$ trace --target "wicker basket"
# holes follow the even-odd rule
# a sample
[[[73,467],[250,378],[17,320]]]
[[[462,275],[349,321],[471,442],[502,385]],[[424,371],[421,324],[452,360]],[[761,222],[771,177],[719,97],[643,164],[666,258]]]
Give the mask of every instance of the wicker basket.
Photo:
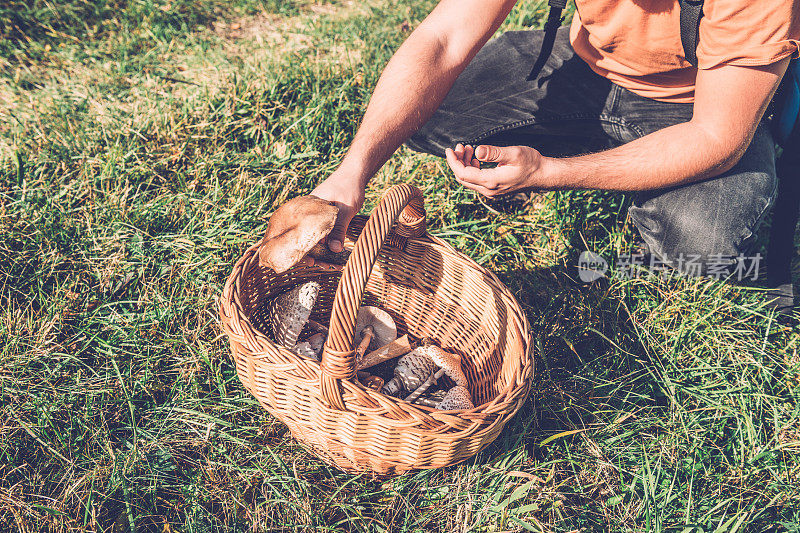
[[[397,185],[386,193],[369,219],[358,216],[351,222],[345,246],[354,249],[342,273],[333,273],[310,267],[296,267],[280,275],[258,265],[258,245],[249,248],[233,269],[221,295],[220,312],[240,380],[267,411],[287,425],[295,438],[330,463],[348,472],[367,472],[379,476],[452,465],[472,456],[491,443],[527,398],[533,375],[532,346],[527,319],[510,291],[493,275],[443,241],[425,232],[425,212],[420,191],[408,185]],[[401,333],[435,339],[444,349],[460,355],[476,408],[466,411],[440,411],[400,400],[362,386],[356,378],[352,345],[356,313],[361,304],[381,306],[393,316]],[[320,282],[321,289],[312,318],[331,325],[320,363],[299,357],[266,337],[265,303],[296,284],[313,279]]]

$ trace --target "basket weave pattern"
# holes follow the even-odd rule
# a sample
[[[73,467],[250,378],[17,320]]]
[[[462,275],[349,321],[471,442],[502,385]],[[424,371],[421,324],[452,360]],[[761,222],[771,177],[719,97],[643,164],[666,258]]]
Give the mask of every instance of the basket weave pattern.
[[[240,380],[266,410],[289,427],[293,436],[328,462],[346,471],[390,475],[418,469],[448,466],[467,459],[492,442],[526,399],[533,375],[532,346],[527,319],[513,296],[494,275],[425,230],[425,213],[420,191],[408,185],[398,185],[388,190],[368,220],[360,216],[351,221],[345,246],[353,250],[341,274],[301,265],[279,275],[258,264],[258,245],[251,247],[235,265],[221,295],[220,314]],[[376,305],[388,311],[396,321],[399,332],[433,339],[444,349],[460,355],[476,408],[466,411],[446,412],[406,402],[363,387],[356,378],[353,340],[356,314],[360,305]],[[312,318],[331,325],[320,363],[300,357],[267,337],[266,304],[282,292],[311,279],[320,282],[321,289]]]

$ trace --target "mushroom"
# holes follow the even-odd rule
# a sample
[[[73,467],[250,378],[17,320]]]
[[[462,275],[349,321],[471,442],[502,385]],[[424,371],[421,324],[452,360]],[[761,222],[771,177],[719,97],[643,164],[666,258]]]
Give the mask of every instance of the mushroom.
[[[312,348],[317,354],[319,356],[321,353],[324,346],[326,340],[326,336],[321,333],[316,333],[308,338],[307,340]]]
[[[267,231],[261,242],[259,253],[259,265],[271,268],[278,274],[283,273],[309,256],[311,265],[315,264],[314,257],[321,259],[320,266],[332,266],[325,261],[344,262],[349,252],[335,253],[328,251],[326,245],[321,242],[334,228],[339,209],[329,201],[310,195],[295,198],[285,203],[276,210],[270,218]]]
[[[322,333],[316,333],[308,338],[307,340],[297,343],[293,351],[299,355],[318,361],[320,360],[320,356],[326,339]]]
[[[309,341],[304,341],[297,343],[293,350],[296,354],[306,358],[314,360],[319,361],[319,355],[314,349],[311,345]]]
[[[361,339],[359,343],[355,349],[355,357],[356,361],[360,362],[367,350],[375,334],[375,330],[372,325],[368,325],[361,331]]]
[[[446,411],[451,410],[470,409],[474,408],[469,390],[465,387],[457,385],[449,390],[442,401],[436,406],[436,409]]]
[[[438,379],[446,373],[457,385],[466,388],[468,384],[466,377],[461,368],[460,357],[450,353],[431,343],[425,343],[416,349],[431,359],[440,369],[434,373],[431,373],[425,381],[404,400],[412,402],[433,385],[437,383]]]
[[[271,304],[268,314],[274,340],[279,344],[287,348],[294,348],[297,343],[298,338],[309,317],[314,306],[320,289],[320,284],[315,281],[309,281],[290,290],[278,296]]]
[[[424,394],[417,399],[414,403],[420,405],[429,407],[434,408],[443,400],[446,394],[445,390],[440,389],[430,393]]]
[[[403,390],[411,391],[417,389],[436,369],[435,363],[425,354],[419,351],[419,347],[399,359],[394,370],[394,377],[388,382],[384,386],[381,392],[390,395],[394,395]]]
[[[397,339],[397,328],[395,322],[387,312],[377,307],[371,306],[362,306],[358,311],[355,328],[355,334],[354,338],[357,343],[354,349],[356,350],[356,363],[358,364],[366,351],[376,349],[391,343]],[[366,338],[370,338],[367,345]]]
[[[466,388],[469,385],[467,379],[461,367],[461,360],[459,356],[446,351],[434,344],[428,342],[417,348],[419,350],[427,356],[453,380],[455,384]]]

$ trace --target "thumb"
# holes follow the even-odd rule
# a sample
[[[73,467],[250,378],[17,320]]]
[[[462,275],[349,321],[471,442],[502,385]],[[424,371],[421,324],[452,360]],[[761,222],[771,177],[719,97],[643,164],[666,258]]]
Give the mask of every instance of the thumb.
[[[327,237],[327,241],[328,247],[331,252],[337,253],[343,251],[343,243],[346,231],[353,216],[352,209],[340,209],[334,228]]]
[[[485,162],[501,162],[508,159],[507,149],[501,147],[485,145],[480,145],[475,150],[474,157],[480,161]]]

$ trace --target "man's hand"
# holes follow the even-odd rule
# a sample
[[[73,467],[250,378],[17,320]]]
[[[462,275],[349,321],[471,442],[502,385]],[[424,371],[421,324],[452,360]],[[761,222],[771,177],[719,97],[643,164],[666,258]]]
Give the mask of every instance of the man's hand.
[[[347,226],[363,202],[363,190],[369,180],[404,141],[422,126],[440,105],[458,76],[501,24],[517,0],[440,0],[432,12],[412,33],[394,55],[382,73],[354,139],[337,171],[315,189],[314,194],[337,204],[341,210],[336,227],[328,240],[330,249],[340,247]]]
[[[523,146],[501,147],[482,145],[475,148],[458,144],[454,149],[446,149],[446,158],[459,183],[488,197],[505,194],[522,189],[534,188],[545,188],[549,185],[542,181],[542,168],[547,161],[539,152],[532,148]],[[481,168],[481,162],[498,164],[493,168]]]
[[[343,248],[343,243],[347,227],[352,219],[362,207],[364,202],[364,187],[359,181],[334,173],[316,187],[311,194],[325,200],[333,202],[339,209],[336,224],[327,239],[328,248],[333,252],[340,252]]]
[[[545,189],[555,187],[618,190],[651,190],[671,187],[717,176],[731,169],[739,160],[749,146],[758,125],[788,65],[789,57],[769,65],[752,67],[725,65],[711,69],[701,69],[697,74],[693,117],[690,121],[667,127],[610,150],[568,158],[543,158],[542,170],[536,178]]]

